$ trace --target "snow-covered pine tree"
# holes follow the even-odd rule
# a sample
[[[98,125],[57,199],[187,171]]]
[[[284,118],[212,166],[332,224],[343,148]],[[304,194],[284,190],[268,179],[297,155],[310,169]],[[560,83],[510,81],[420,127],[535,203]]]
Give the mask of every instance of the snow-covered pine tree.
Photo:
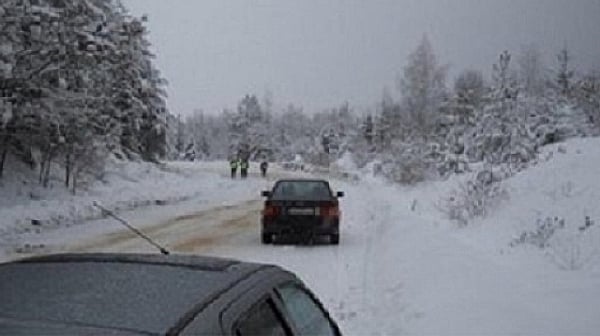
[[[15,60],[17,55],[16,51],[21,49],[22,41],[22,36],[20,33],[23,10],[15,6],[17,0],[8,0],[0,3],[0,178],[2,177],[6,160],[9,152],[15,152],[18,145],[17,141],[18,129],[14,117],[17,112],[15,109],[15,96],[17,95],[18,83],[14,73]]]
[[[253,159],[266,157],[270,157],[273,153],[272,138],[270,130],[271,123],[270,116],[264,112],[256,96],[254,95],[246,95],[239,103],[235,114],[228,113],[230,155],[231,156],[240,156],[245,159]]]
[[[399,84],[402,95],[402,105],[408,115],[408,121],[411,127],[416,130],[419,136],[425,137],[432,134],[438,122],[439,110],[446,98],[446,91],[445,82],[447,70],[447,66],[440,66],[427,36],[423,36],[422,40],[416,50],[409,55],[409,62],[404,69],[403,76],[399,81]]]
[[[61,47],[59,53],[61,57],[57,61],[56,84],[53,109],[63,122],[59,126],[60,149],[65,168],[65,183],[67,187],[72,183],[72,191],[76,190],[77,182],[83,174],[100,174],[103,169],[103,164],[111,149],[118,144],[118,130],[119,120],[107,108],[111,103],[106,91],[111,78],[106,69],[113,67],[112,57],[119,51],[112,42],[108,25],[118,18],[116,11],[119,5],[116,1],[86,0],[84,1],[67,1],[56,4],[61,16],[61,20],[58,26],[57,38]]]
[[[463,124],[471,125],[474,123],[475,113],[481,106],[484,102],[484,98],[486,94],[486,88],[482,73],[480,71],[472,70],[465,70],[459,74],[454,83],[454,94],[451,100],[452,115],[457,119],[456,122]]]
[[[375,134],[375,127],[373,118],[372,114],[368,114],[364,119],[361,124],[360,128],[362,137],[366,143],[369,147],[373,146],[374,142]]]
[[[600,129],[600,72],[591,72],[583,77],[577,84],[576,95],[578,104],[583,110],[587,114],[589,122],[596,128],[596,135]]]
[[[72,172],[87,170],[76,167],[85,161],[102,161],[109,151],[117,151],[124,126],[131,125],[127,114],[135,105],[139,127],[128,127],[139,145],[133,148],[142,154],[159,150],[149,140],[149,133],[164,135],[158,129],[163,125],[165,112],[163,82],[152,64],[142,21],[128,16],[118,0],[69,0],[61,1],[39,0],[7,0],[0,3],[0,30],[0,90],[3,96],[9,97],[11,108],[10,119],[7,113],[2,113],[3,158],[8,150],[22,160],[35,165],[40,162],[40,180],[47,180],[50,164],[60,157],[64,158],[67,185]],[[76,152],[104,154],[76,161]],[[164,137],[156,142],[164,148]]]
[[[167,159],[171,160],[175,160],[179,159],[180,155],[180,151],[178,149],[178,145],[180,125],[180,121],[178,117],[170,113],[169,113],[167,117],[166,135],[167,149]]]
[[[165,129],[167,113],[165,100],[166,94],[165,88],[166,82],[152,63],[154,56],[149,50],[150,46],[147,37],[148,32],[144,25],[145,18],[138,19],[122,14],[120,25],[116,27],[117,35],[116,42],[119,46],[120,51],[117,57],[118,65],[113,69],[114,93],[116,110],[120,112],[122,124],[121,144],[123,148],[130,153],[140,154],[145,159],[152,159],[163,156],[166,152],[166,134]]]
[[[574,77],[574,71],[571,67],[572,56],[568,48],[564,46],[557,55],[558,67],[556,74],[556,86],[557,90],[562,97],[569,99],[572,97],[572,93]]]
[[[317,129],[318,135],[318,143],[312,147],[313,151],[309,154],[311,162],[319,165],[326,166],[340,158],[346,152],[347,152],[352,141],[359,133],[359,121],[354,117],[354,113],[347,102],[338,107],[317,113],[312,116],[312,127]]]
[[[302,108],[289,103],[288,105],[280,115],[275,114],[273,117],[272,132],[274,139],[274,149],[276,154],[276,159],[284,161],[292,161],[298,155],[305,157],[308,150],[311,146],[316,136],[317,131],[308,116],[303,112]]]
[[[493,84],[489,101],[497,101],[507,103],[516,100],[519,94],[520,88],[514,72],[510,67],[512,55],[506,50],[500,54],[498,63],[493,64],[492,78]]]
[[[346,150],[351,153],[355,164],[359,167],[364,167],[369,162],[373,161],[376,155],[375,122],[372,112],[368,112],[362,117],[358,117],[356,122],[357,122],[356,130],[352,136],[350,136],[346,146]]]
[[[381,100],[377,107],[374,123],[375,143],[377,151],[381,152],[389,149],[393,139],[400,138],[405,138],[408,132],[405,128],[407,125],[403,121],[400,105],[394,101],[388,89],[383,91]]]
[[[54,129],[49,125],[52,118],[51,112],[44,96],[48,87],[48,79],[43,77],[46,71],[53,68],[53,51],[55,51],[53,32],[50,28],[56,23],[57,13],[43,4],[36,4],[29,1],[7,1],[1,3],[2,8],[0,12],[2,29],[0,33],[3,75],[1,82],[3,96],[7,96],[11,106],[10,118],[2,118],[7,120],[3,132],[4,147],[3,158],[9,150],[20,159],[30,164],[32,168],[36,166],[36,162],[33,149],[40,145],[51,146],[50,138]]]
[[[438,173],[442,176],[446,176],[452,173],[461,173],[468,170],[468,166],[465,154],[465,136],[476,123],[476,116],[477,112],[485,102],[484,97],[487,91],[481,72],[473,70],[465,70],[459,74],[454,83],[454,90],[452,95],[445,106],[441,110],[441,117],[438,131],[439,135],[437,142],[432,148],[429,155],[436,162]]]
[[[194,151],[197,159],[223,159],[227,158],[227,140],[228,136],[224,118],[220,115],[214,116],[207,115],[201,110],[195,110],[193,114],[187,117],[184,124],[185,131],[183,132],[187,142],[194,144]]]
[[[228,156],[228,140],[229,138],[227,130],[228,128],[227,119],[215,116],[208,116],[206,122],[208,133],[207,131],[208,137],[207,138],[209,146],[211,153],[211,158],[222,159],[226,159]]]
[[[192,115],[187,116],[185,120],[185,125],[187,141],[194,145],[194,152],[197,158],[204,158],[207,156],[201,148],[201,144],[206,131],[205,122],[204,112],[201,110],[195,110]]]
[[[470,131],[465,139],[466,154],[470,162],[484,162],[495,165],[506,164],[511,170],[520,169],[530,160],[535,157],[538,146],[535,135],[531,129],[527,101],[519,95],[520,89],[510,67],[511,55],[505,50],[499,57],[499,62],[493,66],[493,85],[486,104],[477,115],[476,125]]]

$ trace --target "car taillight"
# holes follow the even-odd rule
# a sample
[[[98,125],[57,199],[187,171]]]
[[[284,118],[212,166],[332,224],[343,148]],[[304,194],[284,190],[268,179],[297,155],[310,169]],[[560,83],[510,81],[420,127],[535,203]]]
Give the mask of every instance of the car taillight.
[[[320,207],[320,213],[322,217],[331,218],[340,217],[340,213],[339,208],[337,205],[329,205],[325,206]]]
[[[264,209],[263,208],[263,213],[262,213],[265,218],[270,218],[277,217],[279,214],[279,208],[275,206],[271,205],[266,205]]]

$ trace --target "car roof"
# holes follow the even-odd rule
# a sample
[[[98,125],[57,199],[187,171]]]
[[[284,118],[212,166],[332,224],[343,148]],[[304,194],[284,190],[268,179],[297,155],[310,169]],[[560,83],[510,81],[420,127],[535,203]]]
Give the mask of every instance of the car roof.
[[[68,333],[76,328],[98,328],[133,333],[155,333],[162,334],[179,329],[183,326],[217,297],[244,279],[261,270],[276,267],[218,258],[183,255],[111,254],[62,254],[27,259],[0,265],[0,317],[13,323],[0,323],[0,334],[18,329],[19,321],[39,321],[51,324]]]
[[[275,184],[279,183],[280,182],[308,182],[312,183],[316,182],[329,183],[327,180],[323,179],[319,179],[301,178],[296,178],[292,179],[280,179],[275,182]]]

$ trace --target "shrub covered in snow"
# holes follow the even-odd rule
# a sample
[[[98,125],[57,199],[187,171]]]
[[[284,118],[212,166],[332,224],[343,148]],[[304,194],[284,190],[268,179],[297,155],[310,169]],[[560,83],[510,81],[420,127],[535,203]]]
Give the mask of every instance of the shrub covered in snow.
[[[509,246],[515,246],[525,244],[535,246],[542,249],[548,247],[550,240],[558,230],[565,228],[565,222],[564,218],[556,217],[545,217],[547,218],[537,220],[536,227],[534,230],[522,232],[520,236],[511,242]]]
[[[440,207],[442,211],[446,213],[449,218],[456,221],[462,225],[467,225],[470,220],[477,217],[484,217],[501,202],[508,198],[508,193],[497,176],[491,172],[480,172],[473,178],[462,183],[445,198],[441,202]]]
[[[588,216],[586,216],[583,224],[577,227],[573,227],[567,228],[565,219],[560,217],[548,217],[537,220],[536,226],[533,230],[521,232],[521,235],[510,243],[511,248],[521,245],[532,245],[545,251],[550,259],[560,268],[566,270],[579,270],[591,263],[595,262],[600,255],[600,249],[596,244],[597,233],[595,229],[594,221]]]
[[[392,145],[393,148],[391,152],[385,156],[382,165],[382,174],[389,179],[395,182],[403,184],[413,184],[425,180],[427,176],[434,174],[434,167],[432,161],[427,158],[425,154],[427,151],[427,145],[423,142],[414,144],[397,142]]]
[[[591,264],[598,262],[600,255],[600,249],[596,242],[598,238],[598,232],[592,220],[587,216],[583,225],[578,227],[576,231],[570,231],[568,234],[560,235],[553,239],[549,247],[548,255],[551,259],[559,268],[572,271],[581,269]]]

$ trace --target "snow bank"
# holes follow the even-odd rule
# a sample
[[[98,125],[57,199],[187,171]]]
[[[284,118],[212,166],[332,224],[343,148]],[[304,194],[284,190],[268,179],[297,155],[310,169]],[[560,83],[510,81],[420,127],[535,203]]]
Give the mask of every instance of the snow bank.
[[[510,200],[487,218],[480,221],[473,230],[484,230],[494,234],[487,237],[487,244],[498,249],[506,249],[507,243],[516,242],[516,249],[530,248],[540,250],[531,246],[523,246],[518,241],[524,234],[536,232],[549,234],[547,247],[540,252],[560,268],[597,268],[600,259],[600,180],[598,176],[600,164],[600,138],[581,138],[544,148],[539,163],[509,179],[506,183],[510,196]],[[552,232],[545,223],[563,222],[565,226]],[[589,222],[590,227],[586,227],[586,217]],[[574,262],[576,264],[568,265],[564,263]],[[565,259],[577,258],[567,262]]]
[[[342,244],[365,245],[361,253],[355,251],[352,258],[338,255],[339,261],[345,264],[346,275],[336,275],[338,284],[323,291],[348,334],[480,335],[484,334],[505,335],[596,335],[600,329],[598,300],[600,293],[600,180],[598,176],[600,161],[600,138],[582,138],[544,148],[539,163],[505,181],[510,197],[485,218],[476,221],[463,228],[449,221],[436,208],[436,202],[466,177],[456,176],[444,182],[423,183],[415,187],[366,186],[346,187],[349,197],[345,200],[346,232],[342,236]],[[566,227],[557,231],[546,249],[523,245],[510,246],[524,231],[535,230],[537,218],[564,217]],[[596,223],[582,232],[585,215]],[[311,272],[305,267],[298,267],[305,272]],[[320,283],[316,276],[312,281]]]

